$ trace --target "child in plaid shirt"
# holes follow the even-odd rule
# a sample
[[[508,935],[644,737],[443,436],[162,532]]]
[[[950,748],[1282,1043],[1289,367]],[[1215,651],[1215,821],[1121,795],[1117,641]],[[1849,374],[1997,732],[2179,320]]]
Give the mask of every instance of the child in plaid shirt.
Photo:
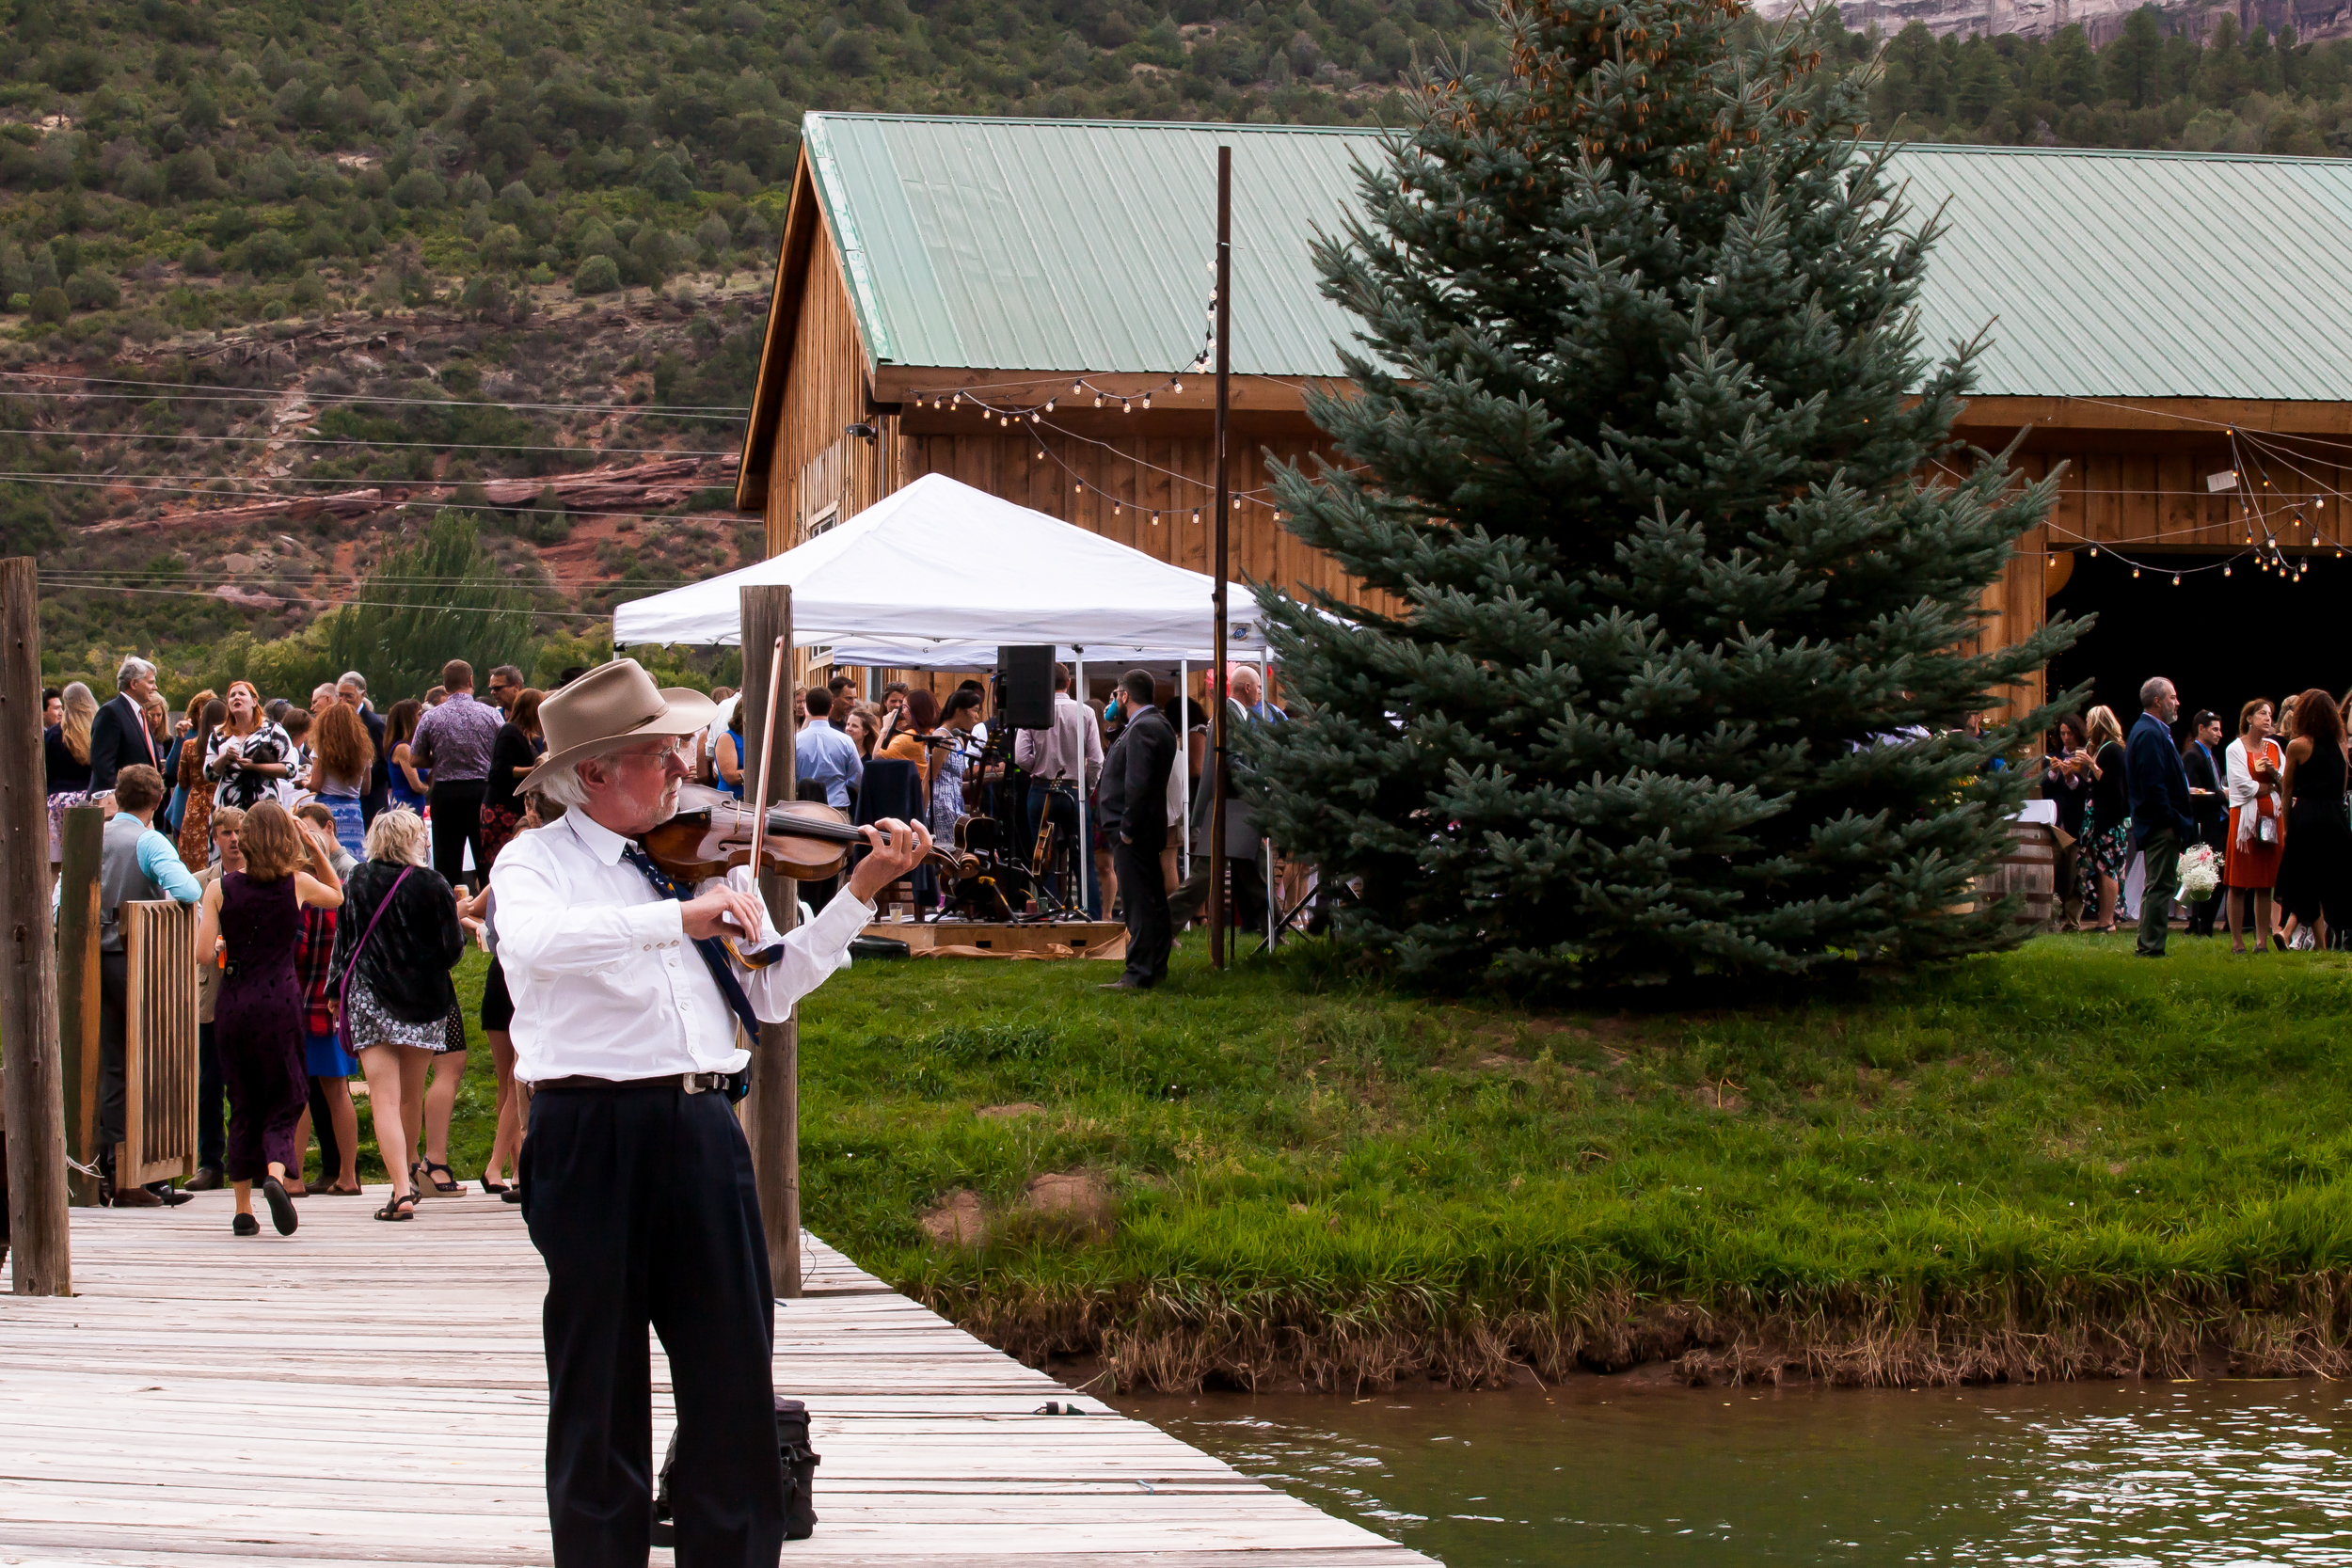
[[[358,1144],[356,1113],[347,1080],[357,1069],[356,1060],[342,1048],[327,1002],[327,978],[336,928],[336,912],[330,910],[302,909],[294,959],[305,1004],[305,1058],[310,1080],[310,1107],[297,1132],[297,1149],[307,1148],[310,1129],[315,1127],[319,1138],[322,1177],[331,1177],[330,1184],[320,1190],[330,1196],[358,1196],[362,1191],[356,1173]]]

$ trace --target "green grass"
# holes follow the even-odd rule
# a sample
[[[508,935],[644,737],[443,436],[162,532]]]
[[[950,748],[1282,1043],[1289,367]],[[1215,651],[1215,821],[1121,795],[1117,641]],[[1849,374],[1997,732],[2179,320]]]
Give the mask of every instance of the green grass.
[[[2162,964],[2133,958],[2127,938],[2063,937],[1946,969],[1766,1006],[1672,1014],[1532,1013],[1502,1003],[1400,996],[1343,979],[1317,950],[1215,976],[1190,941],[1167,988],[1147,997],[1097,991],[1108,965],[948,962],[863,963],[803,1005],[802,1164],[806,1224],[866,1266],[1024,1355],[1096,1354],[1126,1384],[1343,1382],[1429,1371],[1463,1382],[1667,1361],[1687,1376],[1771,1375],[1787,1367],[1859,1382],[2194,1369],[2344,1370],[2352,1224],[2346,1167],[2352,962],[2332,954],[2232,959],[2224,944],[2178,938]],[[1030,1212],[1022,1193],[1038,1174],[1085,1169],[1106,1185],[1116,1214],[1106,1235]],[[961,1188],[977,1193],[993,1222],[984,1246],[934,1245],[919,1216]],[[460,1109],[458,1169],[469,1177],[489,1139],[486,1053],[476,1053]],[[1042,1112],[991,1120],[978,1108],[1025,1101]]]

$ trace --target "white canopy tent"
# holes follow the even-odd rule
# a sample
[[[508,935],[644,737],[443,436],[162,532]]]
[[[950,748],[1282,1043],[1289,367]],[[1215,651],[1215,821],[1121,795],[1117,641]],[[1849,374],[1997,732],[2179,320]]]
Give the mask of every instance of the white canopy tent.
[[[1052,642],[1084,683],[1086,662],[1178,667],[1180,691],[1192,666],[1208,664],[1213,632],[1214,580],[1090,531],[936,474],[930,473],[797,548],[727,574],[615,608],[614,644],[740,645],[740,588],[789,585],[794,646],[826,649],[834,664],[884,668],[985,669],[995,666],[998,646]],[[1228,657],[1263,667],[1269,657],[1257,607],[1245,592],[1229,595]],[[1078,863],[1082,900],[1092,874],[1081,790]],[[1182,859],[1189,864],[1189,834],[1184,835]]]
[[[1210,640],[1213,583],[1210,578],[938,474],[917,479],[855,516],[790,551],[724,575],[616,608],[614,644],[737,645],[740,639],[739,590],[748,585],[789,585],[795,646],[833,648],[834,662],[910,667],[982,667],[993,663],[996,645],[1051,642],[1090,660],[1173,661],[1204,648]],[[1264,639],[1247,592],[1232,594],[1228,638],[1234,656],[1255,663]]]

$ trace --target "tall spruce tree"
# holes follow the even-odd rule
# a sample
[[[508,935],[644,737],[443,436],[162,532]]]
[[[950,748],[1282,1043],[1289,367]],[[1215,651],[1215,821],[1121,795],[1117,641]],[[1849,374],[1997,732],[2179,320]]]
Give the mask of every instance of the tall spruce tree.
[[[2014,646],[1978,653],[1979,601],[2053,497],[1949,435],[1973,376],[1969,346],[1930,363],[1910,312],[1935,233],[1897,201],[1880,148],[1860,141],[1867,82],[1820,66],[1826,18],[1760,28],[1731,0],[1505,0],[1506,71],[1429,83],[1415,123],[1360,180],[1361,213],[1317,252],[1324,291],[1364,324],[1346,357],[1353,388],[1311,404],[1339,458],[1317,474],[1277,475],[1288,525],[1378,594],[1318,612],[1262,592],[1290,689],[1311,705],[1312,722],[1251,729],[1244,786],[1279,841],[1361,890],[1341,928],[1415,976],[1440,981],[1503,975],[1542,990],[1809,969],[1841,958],[1941,958],[2014,941],[2010,910],[1968,907],[1971,883],[2002,851],[2025,774],[1991,767],[2044,725],[2046,708],[1973,738],[1955,727],[2073,640],[2062,622]]]

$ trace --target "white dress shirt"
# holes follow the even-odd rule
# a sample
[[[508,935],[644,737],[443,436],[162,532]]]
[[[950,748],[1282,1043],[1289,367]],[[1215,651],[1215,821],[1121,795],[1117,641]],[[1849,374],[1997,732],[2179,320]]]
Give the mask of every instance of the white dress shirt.
[[[1015,762],[1038,780],[1066,780],[1090,789],[1101,772],[1104,758],[1099,721],[1091,709],[1065,691],[1055,694],[1052,727],[1043,731],[1020,731],[1015,739]]]
[[[575,809],[551,825],[519,833],[499,853],[491,878],[497,911],[498,949],[516,1012],[511,1029],[517,1078],[533,1083],[572,1076],[627,1080],[694,1072],[736,1072],[750,1059],[738,1041],[737,1020],[683,927],[680,902],[663,895],[621,853],[628,842]],[[796,1002],[850,962],[847,948],[874,911],[844,887],[813,922],[781,936],[764,915],[758,947],[782,942],[784,955],[766,969],[736,971],[755,1011],[764,1021],[782,1022]],[[730,884],[750,891],[751,873],[745,867],[730,873]]]

